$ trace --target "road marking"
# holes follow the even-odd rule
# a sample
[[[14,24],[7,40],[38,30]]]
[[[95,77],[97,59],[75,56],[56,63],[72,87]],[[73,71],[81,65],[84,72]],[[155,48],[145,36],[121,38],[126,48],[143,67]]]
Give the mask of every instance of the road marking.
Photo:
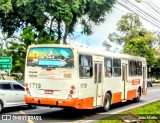
[[[20,110],[20,112],[19,110],[20,114],[26,115],[27,117],[27,115],[24,111]],[[31,120],[27,120],[28,123],[35,123]]]
[[[35,123],[31,120],[28,120],[28,123]]]
[[[20,112],[19,110],[20,114],[24,114],[22,115],[26,114],[24,111],[20,110]]]

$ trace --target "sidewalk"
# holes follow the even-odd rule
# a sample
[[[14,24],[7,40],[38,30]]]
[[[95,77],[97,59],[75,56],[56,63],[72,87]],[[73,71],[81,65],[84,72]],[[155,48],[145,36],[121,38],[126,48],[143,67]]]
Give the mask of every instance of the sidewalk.
[[[154,83],[160,83],[160,80],[155,80]]]

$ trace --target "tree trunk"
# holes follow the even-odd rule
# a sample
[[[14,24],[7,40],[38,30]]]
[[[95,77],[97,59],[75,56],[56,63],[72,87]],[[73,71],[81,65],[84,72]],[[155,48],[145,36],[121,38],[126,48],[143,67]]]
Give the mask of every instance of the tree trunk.
[[[67,44],[67,38],[69,27],[65,22],[65,30],[63,38],[63,44]]]
[[[50,31],[49,34],[51,38],[52,35],[52,29],[54,17],[53,19],[52,17],[50,27]]]
[[[60,27],[61,29],[60,23],[61,25],[61,20],[58,20],[58,37],[57,40],[59,45],[61,38],[61,30]]]

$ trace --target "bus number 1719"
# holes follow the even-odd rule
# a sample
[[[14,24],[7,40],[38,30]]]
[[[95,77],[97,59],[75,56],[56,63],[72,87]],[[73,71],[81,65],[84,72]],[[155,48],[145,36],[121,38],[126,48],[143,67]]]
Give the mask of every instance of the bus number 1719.
[[[39,83],[29,83],[30,88],[41,88],[41,84]]]

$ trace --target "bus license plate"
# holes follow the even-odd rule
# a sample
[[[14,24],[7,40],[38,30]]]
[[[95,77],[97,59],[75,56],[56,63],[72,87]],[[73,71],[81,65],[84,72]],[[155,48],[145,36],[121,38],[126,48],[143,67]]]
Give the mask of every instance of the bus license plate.
[[[53,94],[53,90],[45,90],[44,93],[47,94]]]

